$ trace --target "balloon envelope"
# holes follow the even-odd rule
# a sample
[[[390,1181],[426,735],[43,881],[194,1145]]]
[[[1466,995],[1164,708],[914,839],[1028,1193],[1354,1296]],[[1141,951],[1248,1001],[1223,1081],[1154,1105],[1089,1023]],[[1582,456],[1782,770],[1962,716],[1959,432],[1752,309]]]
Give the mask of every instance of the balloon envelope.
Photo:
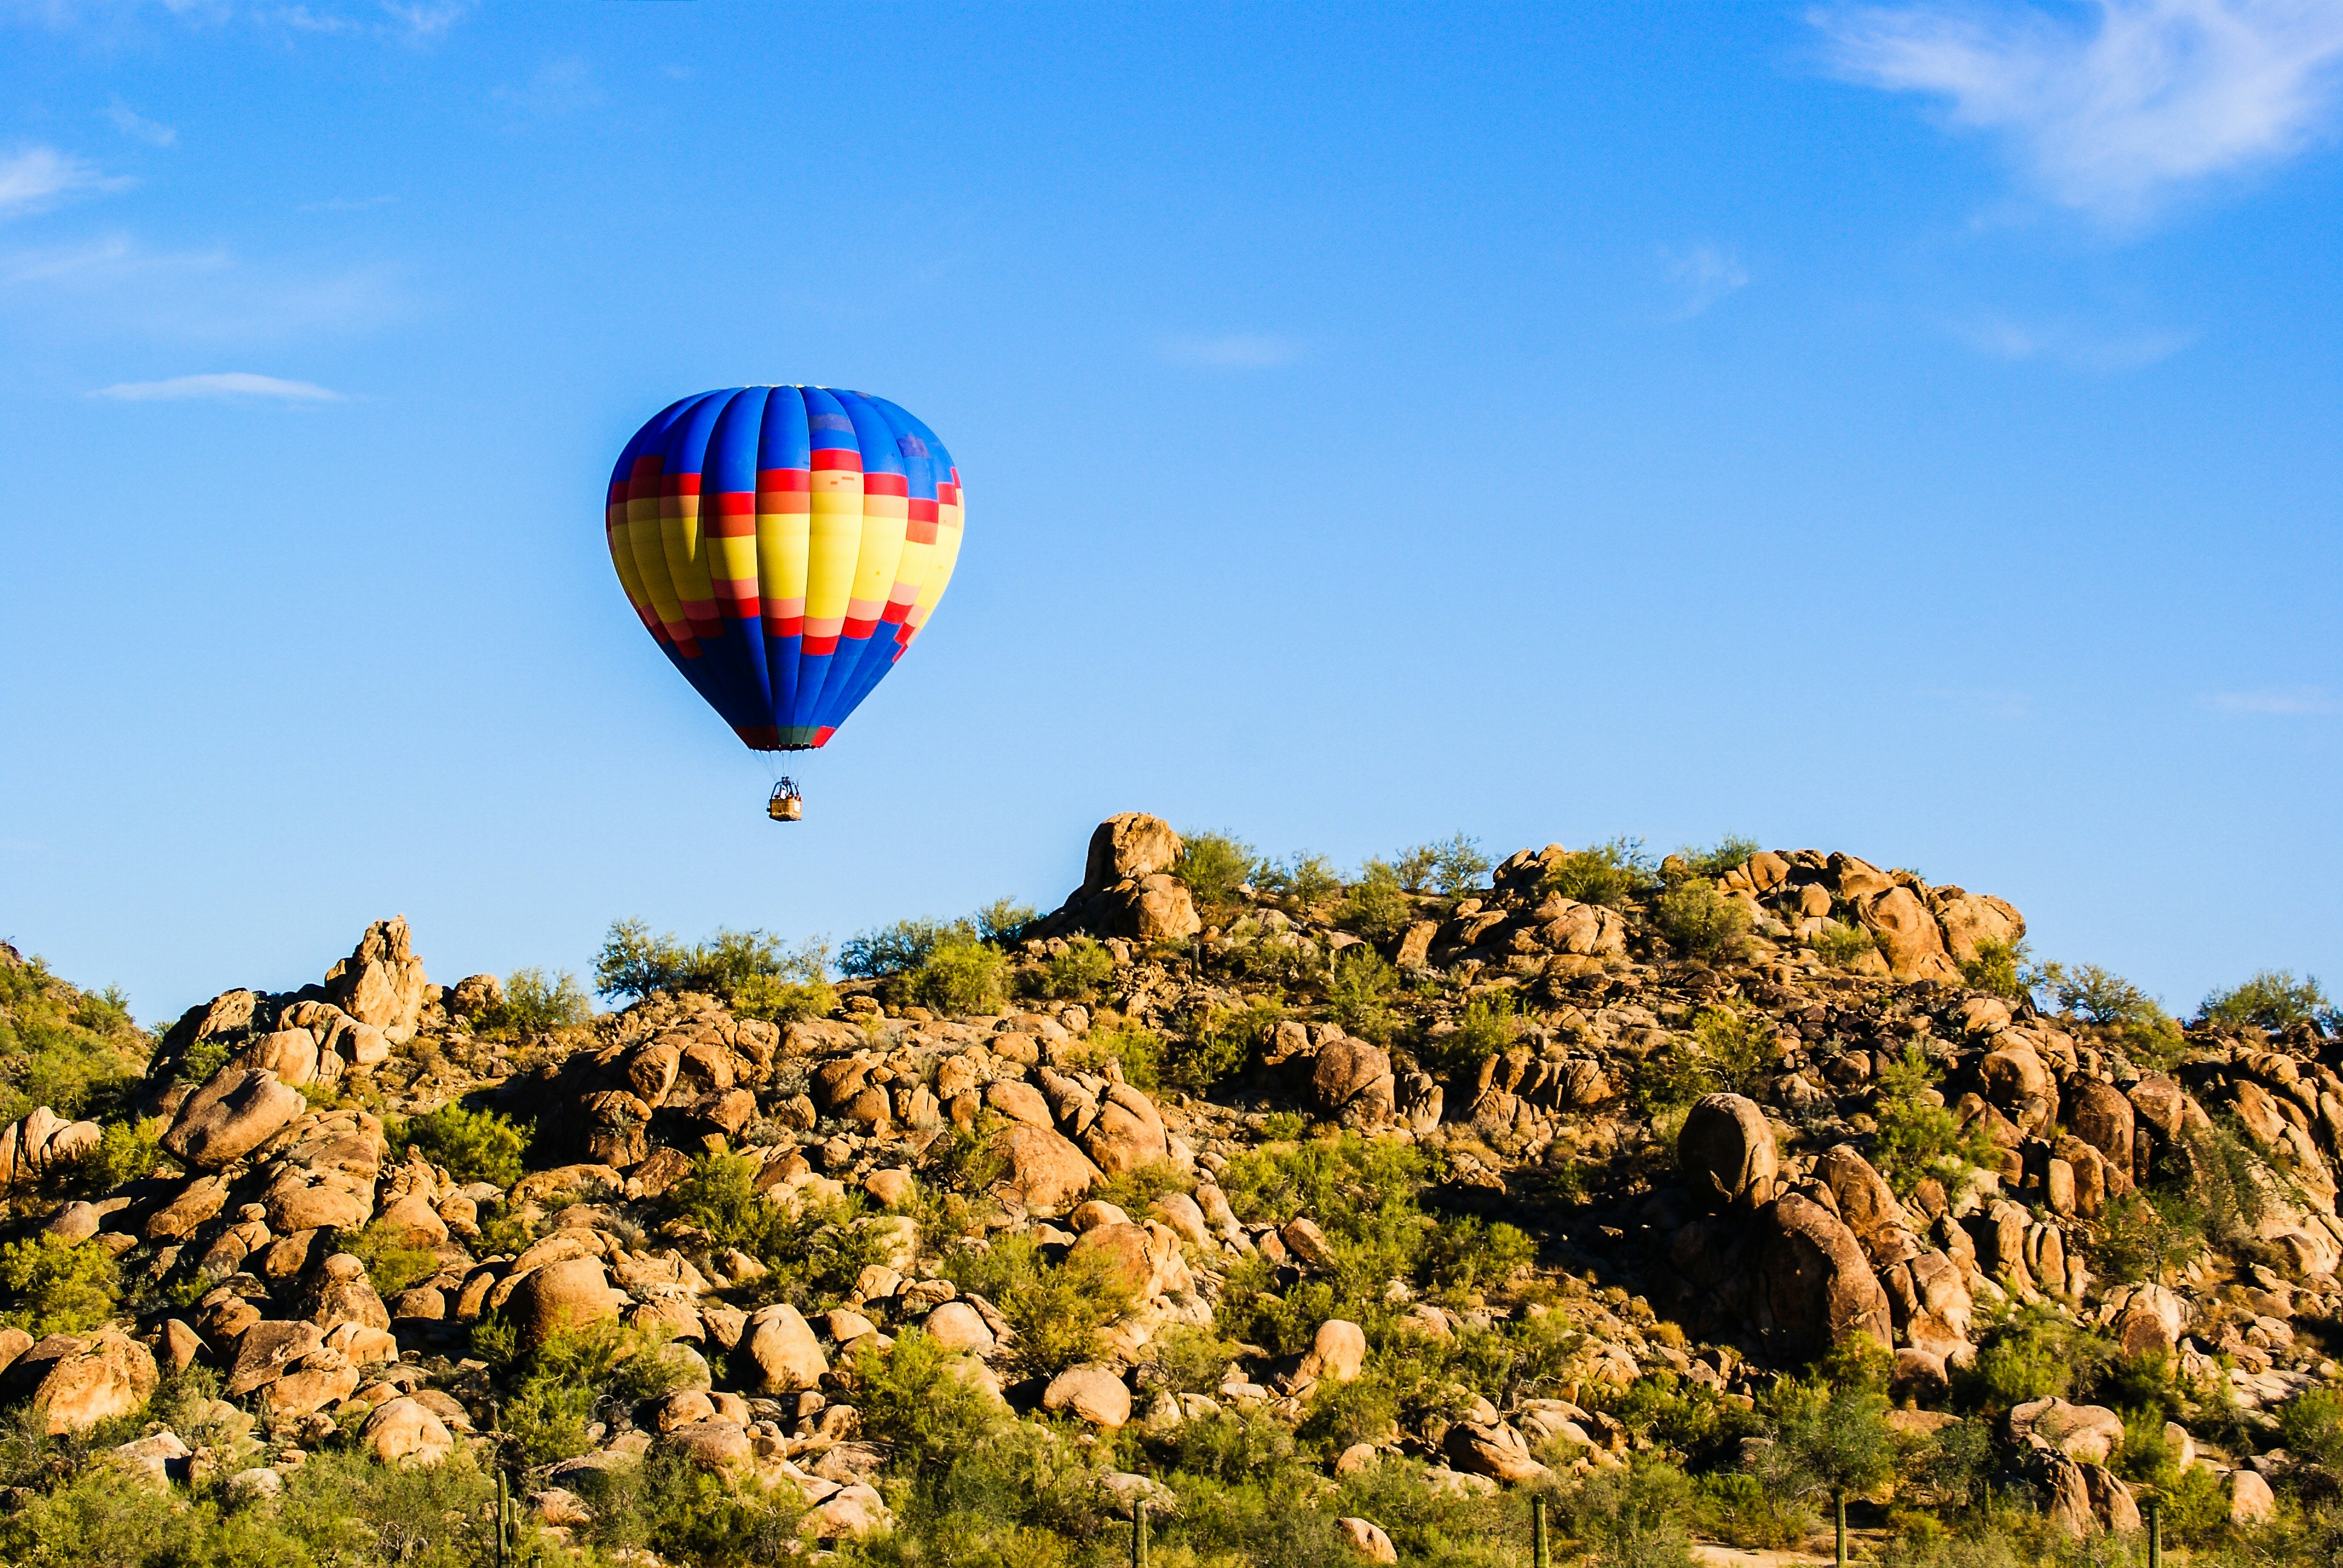
[[[628,444],[612,472],[606,513],[607,540],[623,588],[645,627],[697,690],[753,749],[792,750],[821,747],[904,653],[940,598],[955,565],[963,529],[960,476],[934,433],[894,403],[846,390],[782,386],[716,390],[677,401],[643,426]]]

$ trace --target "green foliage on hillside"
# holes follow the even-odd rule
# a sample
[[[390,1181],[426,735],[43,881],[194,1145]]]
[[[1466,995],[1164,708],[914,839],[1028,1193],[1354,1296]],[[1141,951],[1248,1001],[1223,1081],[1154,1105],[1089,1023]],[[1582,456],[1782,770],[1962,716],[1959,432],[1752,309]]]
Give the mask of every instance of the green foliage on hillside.
[[[154,1040],[133,1022],[120,991],[85,992],[53,976],[41,958],[20,959],[13,950],[0,945],[0,1125],[15,1121],[43,1104],[67,1120],[106,1117],[142,1072]]]
[[[121,1278],[114,1254],[94,1239],[74,1242],[42,1233],[0,1244],[0,1324],[21,1329],[38,1339],[50,1333],[80,1332],[100,1325],[111,1315],[121,1294]]]
[[[467,1109],[452,1101],[416,1118],[387,1120],[385,1127],[386,1139],[395,1150],[412,1146],[428,1161],[445,1167],[458,1183],[484,1182],[508,1189],[520,1179],[532,1130],[496,1111]]]

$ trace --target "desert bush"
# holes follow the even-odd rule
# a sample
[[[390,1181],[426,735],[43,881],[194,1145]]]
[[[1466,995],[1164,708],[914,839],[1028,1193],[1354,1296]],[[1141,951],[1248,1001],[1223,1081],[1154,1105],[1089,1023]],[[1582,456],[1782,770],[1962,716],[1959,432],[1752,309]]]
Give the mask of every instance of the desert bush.
[[[1751,919],[1745,903],[1718,892],[1711,881],[1696,879],[1683,881],[1661,893],[1653,907],[1654,921],[1680,956],[1712,961],[1729,961],[1742,957],[1747,950]]]
[[[761,1164],[749,1156],[709,1152],[695,1160],[690,1172],[666,1194],[665,1205],[671,1217],[703,1232],[714,1247],[737,1246],[764,1264],[767,1272],[744,1289],[761,1302],[784,1301],[805,1311],[830,1310],[846,1296],[863,1266],[880,1261],[888,1245],[884,1231],[866,1216],[860,1194],[830,1203],[800,1195],[792,1202],[769,1201],[755,1186]]]
[[[1826,1497],[1834,1505],[1841,1561],[1845,1561],[1845,1500],[1866,1493],[1896,1476],[1895,1443],[1885,1421],[1888,1401],[1879,1386],[1865,1376],[1842,1380],[1782,1380],[1761,1402],[1760,1414],[1772,1442],[1757,1453],[1751,1468],[1772,1492],[1783,1496]]]
[[[1322,854],[1297,852],[1282,860],[1261,859],[1252,869],[1252,880],[1262,891],[1286,898],[1307,909],[1321,904],[1342,891],[1342,883],[1331,861]]]
[[[377,1219],[361,1228],[339,1231],[335,1237],[335,1250],[357,1257],[365,1266],[376,1292],[386,1299],[430,1277],[439,1267],[437,1256],[431,1250],[408,1244],[401,1229]]]
[[[2282,1406],[2278,1412],[2278,1435],[2280,1445],[2294,1458],[2324,1466],[2332,1478],[2343,1478],[2343,1393],[2329,1388],[2312,1388]]]
[[[836,966],[841,974],[854,978],[878,978],[918,969],[939,944],[950,938],[978,940],[972,920],[943,921],[922,918],[900,920],[848,940],[840,948]]]
[[[1396,1024],[1387,1000],[1399,983],[1398,972],[1374,950],[1361,945],[1346,949],[1339,957],[1326,994],[1330,1013],[1347,1031],[1380,1044],[1388,1043]]]
[[[1361,879],[1348,886],[1342,906],[1337,915],[1338,923],[1372,942],[1387,943],[1403,933],[1415,913],[1397,872],[1387,862],[1371,859],[1364,866]]]
[[[1764,847],[1757,841],[1744,836],[1726,834],[1713,846],[1704,849],[1689,846],[1681,847],[1671,859],[1677,863],[1679,876],[1702,878],[1713,880],[1744,865]]]
[[[479,1030],[529,1037],[552,1033],[590,1022],[592,1012],[590,1001],[575,976],[565,970],[549,976],[542,969],[532,967],[516,970],[504,980],[504,1000],[478,1020]]]
[[[1780,1053],[1765,1015],[1729,1007],[1704,1008],[1694,1018],[1691,1043],[1720,1086],[1735,1093],[1755,1095],[1760,1092],[1779,1067]]]
[[[15,1121],[45,1104],[65,1118],[102,1117],[115,1109],[143,1070],[154,1041],[132,1022],[119,991],[82,992],[53,975],[38,957],[19,960],[0,953],[0,1126]]]
[[[2028,951],[2026,942],[1987,939],[1976,943],[1974,956],[1958,964],[1966,985],[2012,1000],[2020,1000],[2029,995]]]
[[[1183,835],[1182,852],[1172,869],[1172,874],[1187,887],[1199,905],[1217,907],[1233,904],[1238,897],[1238,889],[1247,881],[1257,860],[1252,848],[1230,835],[1214,831]]]
[[[1820,930],[1807,940],[1818,958],[1834,968],[1847,969],[1861,961],[1865,956],[1879,952],[1876,941],[1870,932],[1858,925],[1851,925],[1826,920]]]
[[[1589,1550],[1592,1561],[1609,1568],[1688,1568],[1694,1561],[1689,1551],[1685,1524],[1693,1511],[1693,1487],[1681,1471],[1663,1459],[1638,1453],[1625,1468],[1593,1472],[1563,1501],[1561,1515],[1567,1531]]]
[[[1631,898],[1659,885],[1658,870],[1644,851],[1642,839],[1621,837],[1589,848],[1566,853],[1549,867],[1542,880],[1541,890],[1584,903],[1623,908]]]
[[[2162,1188],[2127,1192],[2110,1201],[2103,1221],[2103,1231],[2092,1258],[2104,1278],[2117,1283],[2166,1282],[2205,1251],[2206,1217],[2203,1206],[2184,1191]]]
[[[752,1568],[789,1561],[804,1548],[798,1533],[805,1508],[799,1492],[789,1482],[769,1489],[752,1480],[727,1480],[674,1455],[656,1453],[639,1465],[590,1473],[578,1484],[594,1518],[577,1533],[597,1552],[596,1562],[686,1563],[690,1568]]]
[[[910,978],[906,992],[910,1000],[943,1014],[986,1014],[998,1012],[1005,1003],[1011,962],[1001,950],[982,940],[955,934],[936,942]]]
[[[1003,896],[976,910],[970,920],[980,939],[995,946],[1007,947],[1021,940],[1023,932],[1037,918],[1038,912],[1032,906]]]
[[[1115,968],[1111,953],[1101,943],[1085,936],[1070,939],[1062,951],[1051,954],[1045,963],[1040,988],[1042,995],[1051,998],[1081,1000],[1091,1000],[1112,980]]]
[[[684,944],[671,933],[657,936],[639,919],[613,922],[594,964],[595,993],[612,998],[640,999],[658,991],[700,990],[729,1000],[747,990],[753,994],[761,980],[819,984],[826,979],[828,950],[819,940],[807,940],[792,950],[764,931],[721,929],[705,942]]]
[[[1393,858],[1393,868],[1403,886],[1412,891],[1435,890],[1453,899],[1478,890],[1493,864],[1476,839],[1460,832],[1444,840],[1416,846]]]
[[[455,1181],[464,1182],[482,1181],[508,1189],[522,1177],[532,1129],[489,1110],[470,1111],[453,1101],[431,1111],[403,1121],[389,1119],[384,1131],[392,1149],[413,1147],[429,1161],[445,1167]]]
[[[1011,1234],[995,1238],[988,1248],[959,1248],[945,1257],[942,1273],[961,1289],[986,1295],[1007,1320],[1018,1337],[1009,1360],[1026,1375],[1047,1376],[1099,1357],[1101,1331],[1130,1305],[1129,1292],[1097,1253],[1076,1252],[1058,1265],[1048,1263],[1030,1236]]]
[[[2233,1026],[2250,1023],[2273,1031],[2298,1022],[2316,1021],[2332,1010],[2315,977],[2298,978],[2289,970],[2262,970],[2238,985],[2207,995],[2199,1014],[2206,1021]]]
[[[499,1409],[501,1425],[530,1463],[548,1463],[588,1451],[594,1445],[587,1427],[611,1412],[669,1393],[690,1381],[689,1358],[672,1351],[665,1338],[605,1320],[553,1334],[536,1347],[504,1362],[503,1380],[509,1394]]]
[[[68,1183],[78,1191],[106,1192],[151,1173],[162,1159],[159,1139],[169,1124],[166,1118],[113,1121],[103,1128],[99,1143],[74,1166]]]
[[[1125,1081],[1151,1094],[1161,1088],[1166,1072],[1168,1046],[1162,1036],[1142,1027],[1123,1022],[1094,1026],[1072,1054],[1072,1064],[1097,1070],[1111,1060],[1117,1065]]]
[[[79,1332],[96,1327],[110,1317],[122,1292],[120,1275],[114,1254],[94,1239],[71,1242],[44,1232],[0,1245],[0,1323],[23,1330],[37,1339],[55,1332]]]
[[[1191,1022],[1187,1037],[1167,1045],[1163,1070],[1164,1081],[1174,1087],[1199,1095],[1209,1093],[1215,1085],[1243,1072],[1268,1045],[1277,1025],[1285,1016],[1285,1008],[1273,995],[1255,995],[1242,1009],[1216,1005]]]
[[[1877,1074],[1874,1112],[1879,1129],[1870,1161],[1899,1197],[1907,1197],[1922,1180],[1934,1176],[1951,1192],[1970,1169],[1997,1163],[1997,1154],[1981,1120],[1964,1131],[1953,1112],[1928,1093],[1935,1088],[1934,1069],[1918,1047],[1907,1044],[1901,1058],[1887,1063]]]
[[[891,1350],[883,1352],[866,1341],[854,1360],[856,1402],[865,1439],[882,1445],[895,1464],[915,1473],[941,1463],[987,1440],[999,1422],[998,1409],[982,1391],[965,1377],[966,1361],[948,1354],[923,1330],[912,1326],[898,1335]]]
[[[1977,1356],[1968,1368],[1956,1373],[1955,1398],[1966,1408],[2002,1411],[2030,1399],[2067,1396],[2095,1380],[2115,1353],[2107,1340],[2067,1321],[2046,1307],[2022,1306],[1984,1327]]]
[[[1514,1000],[1511,990],[1500,990],[1488,997],[1471,1000],[1458,1018],[1456,1030],[1447,1035],[1427,1038],[1416,1051],[1420,1062],[1432,1075],[1460,1082],[1477,1072],[1482,1063],[1511,1045],[1519,1025]]]
[[[1815,1527],[1815,1515],[1794,1496],[1785,1495],[1749,1473],[1727,1471],[1703,1474],[1696,1479],[1693,1515],[1704,1533],[1746,1550],[1777,1550],[1800,1545]]]

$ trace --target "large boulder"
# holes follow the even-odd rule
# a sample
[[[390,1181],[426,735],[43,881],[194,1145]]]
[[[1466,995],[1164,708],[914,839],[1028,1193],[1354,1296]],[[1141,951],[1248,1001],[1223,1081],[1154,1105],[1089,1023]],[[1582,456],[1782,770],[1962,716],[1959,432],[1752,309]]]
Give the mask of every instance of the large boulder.
[[[1345,1037],[1326,1040],[1319,1049],[1312,1065],[1311,1091],[1320,1109],[1328,1115],[1375,1126],[1389,1120],[1393,1111],[1395,1083],[1389,1052],[1364,1040]]]
[[[2134,1289],[2113,1324],[2113,1334],[2127,1354],[2136,1356],[2158,1352],[2171,1353],[2188,1322],[2187,1302],[2174,1292],[2161,1284],[2147,1283]]]
[[[756,1370],[759,1392],[769,1393],[815,1388],[830,1367],[811,1328],[795,1308],[786,1303],[775,1303],[758,1310],[744,1331],[740,1343]]]
[[[1088,1364],[1072,1367],[1056,1375],[1046,1387],[1042,1400],[1043,1408],[1054,1412],[1069,1412],[1091,1425],[1117,1429],[1130,1421],[1131,1407],[1131,1393],[1123,1380],[1105,1366]]]
[[[1297,1372],[1300,1376],[1338,1382],[1353,1381],[1361,1374],[1368,1347],[1363,1331],[1356,1322],[1332,1318],[1322,1323],[1314,1335],[1312,1349],[1303,1355]]]
[[[1030,1209],[1059,1210],[1080,1198],[1103,1179],[1103,1173],[1081,1150],[1050,1129],[1021,1124],[1005,1128],[995,1145],[1010,1164],[1009,1183]]]
[[[1169,1157],[1168,1134],[1158,1111],[1143,1093],[1127,1084],[1111,1085],[1088,1129],[1082,1133],[1081,1147],[1102,1171],[1116,1175],[1161,1161]]]
[[[2043,1398],[2021,1402],[2011,1409],[2006,1419],[2011,1441],[2021,1449],[2053,1450],[2079,1463],[2102,1465],[2125,1439],[2122,1417],[2107,1407],[2074,1404],[2057,1398]]]
[[[1448,1427],[1442,1447],[1453,1468],[1468,1475],[1483,1475],[1509,1484],[1534,1483],[1550,1476],[1552,1472],[1532,1455],[1526,1440],[1517,1429],[1504,1423],[1460,1421]]]
[[[1202,930],[1188,889],[1170,873],[1182,853],[1182,841],[1162,819],[1142,813],[1122,813],[1101,824],[1092,836],[1082,885],[1054,912],[1033,928],[1038,935],[1052,936],[1078,930],[1146,942],[1182,940]]]
[[[96,1121],[65,1121],[46,1106],[40,1106],[0,1132],[0,1189],[32,1183],[49,1171],[77,1161],[97,1147],[103,1133]]]
[[[1958,981],[1961,972],[1945,951],[1943,936],[1936,918],[1911,888],[1898,883],[1875,897],[1855,900],[1857,913],[1885,957],[1892,973],[1896,979]]]
[[[32,1403],[44,1413],[47,1433],[85,1432],[103,1422],[136,1412],[158,1386],[159,1372],[151,1352],[116,1329],[107,1328],[83,1342],[80,1349],[55,1359],[35,1392]]]
[[[335,964],[324,980],[328,1000],[359,1022],[376,1027],[393,1044],[413,1038],[423,1004],[427,983],[422,961],[413,953],[409,930],[403,915],[370,925],[349,958]]]
[[[161,1141],[164,1148],[194,1167],[216,1170],[244,1157],[296,1121],[308,1108],[303,1095],[265,1068],[224,1068],[186,1100]]]
[[[1887,1299],[1854,1233],[1826,1209],[1798,1193],[1782,1196],[1762,1212],[1758,1256],[1760,1330],[1775,1347],[1790,1354],[1815,1355],[1867,1335],[1884,1349],[1893,1346],[1892,1321]]]
[[[2026,924],[2016,908],[1999,898],[1968,894],[1957,887],[1935,888],[1928,900],[1943,935],[1945,948],[1956,961],[1975,960],[1981,944],[1988,941],[2013,945],[2026,935]]]
[[[2077,1077],[2069,1080],[2064,1098],[2062,1119],[2073,1136],[2097,1149],[2112,1167],[2128,1180],[2133,1167],[2135,1114],[2132,1101],[2112,1084]]]
[[[1842,1143],[1826,1151],[1816,1164],[1815,1176],[1829,1189],[1841,1220],[1854,1234],[1875,1267],[1887,1267],[1917,1252],[1907,1217],[1885,1180],[1854,1146]]]
[[[1702,1097],[1689,1111],[1678,1139],[1678,1161],[1687,1181],[1701,1197],[1733,1208],[1753,1209],[1771,1200],[1779,1164],[1775,1141],[1760,1108],[1743,1095],[1722,1093]]]
[[[308,1292],[305,1317],[328,1333],[347,1323],[387,1332],[392,1321],[361,1259],[350,1253],[332,1253],[325,1259]]]
[[[532,1270],[517,1285],[506,1302],[506,1311],[525,1347],[534,1347],[558,1333],[619,1315],[601,1260],[589,1255],[560,1260]]]
[[[362,1442],[378,1461],[407,1467],[426,1467],[437,1464],[451,1453],[455,1441],[441,1417],[428,1407],[411,1398],[398,1397],[379,1405],[367,1419],[362,1431]]]
[[[1101,890],[1125,880],[1136,880],[1173,869],[1185,847],[1180,836],[1161,819],[1141,812],[1123,812],[1109,819],[1095,829],[1088,849],[1083,888],[1091,891]]]

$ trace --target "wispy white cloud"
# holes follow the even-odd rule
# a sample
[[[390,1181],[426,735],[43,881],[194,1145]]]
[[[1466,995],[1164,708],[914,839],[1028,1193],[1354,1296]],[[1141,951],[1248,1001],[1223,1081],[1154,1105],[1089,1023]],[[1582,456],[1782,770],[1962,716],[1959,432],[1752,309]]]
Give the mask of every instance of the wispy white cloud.
[[[38,210],[77,190],[122,188],[128,180],[106,176],[85,161],[47,146],[35,146],[16,154],[0,157],[0,219]]]
[[[106,114],[116,128],[123,134],[158,147],[169,147],[176,143],[176,132],[175,128],[144,117],[129,107],[117,95],[111,99]]]
[[[1302,344],[1292,338],[1270,334],[1231,334],[1213,337],[1169,338],[1159,345],[1161,355],[1172,363],[1209,368],[1274,368],[1292,364],[1302,357]]]
[[[1667,276],[1680,296],[1678,304],[1666,319],[1682,322],[1701,315],[1721,300],[1749,285],[1750,276],[1734,253],[1704,239],[1680,253],[1662,246],[1656,252]]]
[[[248,262],[225,248],[157,253],[119,234],[74,245],[0,251],[0,312],[24,313],[42,330],[100,336],[122,334],[207,344],[250,347],[377,327],[404,314],[407,303],[389,271],[377,267],[315,274],[270,261]]]
[[[156,16],[189,26],[216,25],[237,20],[307,34],[334,36],[372,35],[424,44],[442,36],[477,7],[477,0],[381,0],[348,6],[257,0],[0,0],[0,16],[58,30],[93,31],[117,36],[136,33],[148,18]]]
[[[1890,90],[1918,93],[1948,102],[1953,123],[2008,136],[2036,182],[2057,202],[2122,222],[2138,221],[2171,195],[2209,179],[2287,159],[2315,141],[2331,125],[2343,53],[2343,0],[2089,0],[2087,26],[2029,4],[1993,10],[1932,0],[1917,5],[1818,8],[1809,18],[1828,37],[1833,64],[1848,77]]]
[[[295,403],[347,402],[345,395],[312,383],[241,372],[192,374],[158,381],[121,383],[95,390],[87,396],[122,401],[241,400],[261,399]]]
[[[1955,337],[1979,354],[2012,361],[2040,360],[2086,371],[2107,373],[2143,368],[2172,357],[2193,345],[2200,334],[2195,329],[2148,328],[2127,331],[2102,331],[2068,320],[2029,323],[1990,312],[1949,326]]]
[[[2343,710],[2343,705],[2323,689],[2316,686],[2297,686],[2215,694],[2209,700],[2209,707],[2225,713],[2289,717],[2332,715]]]
[[[529,115],[546,116],[567,114],[599,106],[604,100],[591,65],[581,57],[572,56],[544,63],[524,86],[500,85],[492,90],[493,101]]]

